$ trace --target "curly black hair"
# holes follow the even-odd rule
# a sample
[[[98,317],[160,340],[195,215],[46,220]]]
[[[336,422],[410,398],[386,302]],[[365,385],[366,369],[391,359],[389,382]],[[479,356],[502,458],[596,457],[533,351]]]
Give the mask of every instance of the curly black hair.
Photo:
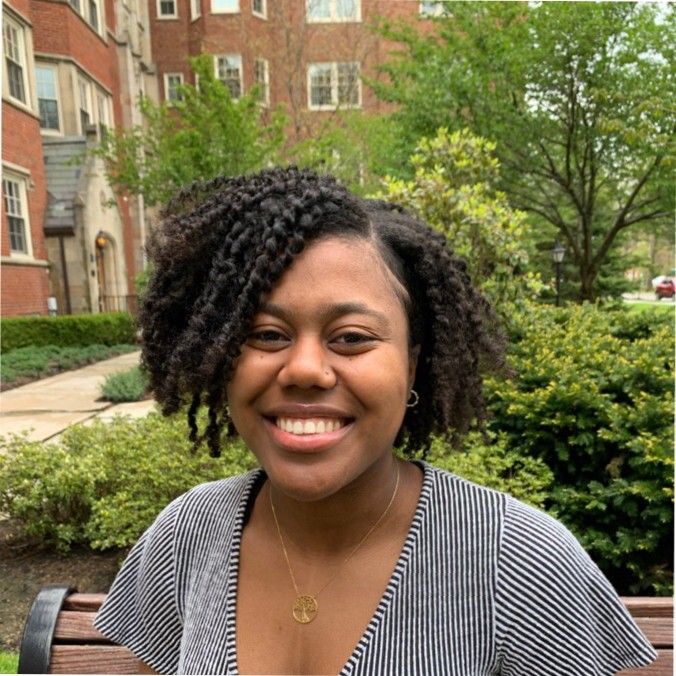
[[[154,269],[138,316],[143,336],[142,363],[149,374],[153,392],[166,416],[189,404],[190,439],[198,446],[206,436],[211,455],[218,458],[223,427],[232,435],[236,433],[227,416],[226,386],[259,304],[294,259],[311,241],[332,236],[364,238],[373,242],[385,264],[408,292],[403,299],[409,322],[411,344],[421,346],[414,387],[419,395],[419,406],[408,408],[396,443],[405,443],[409,454],[427,451],[431,434],[456,436],[466,432],[476,418],[480,423],[485,417],[481,372],[485,366],[503,366],[504,340],[490,305],[471,283],[465,262],[451,252],[444,237],[397,205],[381,201],[361,199],[349,193],[334,177],[291,167],[268,169],[252,175],[195,183],[177,193],[162,210],[162,222],[149,237],[148,254]],[[208,406],[209,423],[200,437],[195,415],[202,402]]]

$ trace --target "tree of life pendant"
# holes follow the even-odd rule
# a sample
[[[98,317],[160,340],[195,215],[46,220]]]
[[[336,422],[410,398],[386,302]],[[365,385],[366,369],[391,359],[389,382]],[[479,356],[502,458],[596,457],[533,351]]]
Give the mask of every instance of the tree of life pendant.
[[[299,623],[306,624],[312,621],[315,617],[318,611],[318,605],[316,599],[310,595],[301,595],[295,599],[292,611],[294,619]]]

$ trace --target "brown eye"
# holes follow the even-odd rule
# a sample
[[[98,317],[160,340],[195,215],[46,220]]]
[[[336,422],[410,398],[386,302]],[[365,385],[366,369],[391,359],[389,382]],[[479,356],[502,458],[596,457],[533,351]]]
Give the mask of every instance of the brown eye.
[[[253,332],[248,336],[247,341],[260,344],[277,345],[284,344],[289,341],[286,336],[275,330],[264,330]]]

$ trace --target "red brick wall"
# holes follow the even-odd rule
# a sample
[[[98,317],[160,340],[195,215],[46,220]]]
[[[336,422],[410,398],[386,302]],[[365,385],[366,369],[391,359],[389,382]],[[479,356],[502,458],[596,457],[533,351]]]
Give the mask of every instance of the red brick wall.
[[[1,316],[38,315],[48,315],[47,298],[49,294],[48,285],[48,267],[2,265],[1,306]]]

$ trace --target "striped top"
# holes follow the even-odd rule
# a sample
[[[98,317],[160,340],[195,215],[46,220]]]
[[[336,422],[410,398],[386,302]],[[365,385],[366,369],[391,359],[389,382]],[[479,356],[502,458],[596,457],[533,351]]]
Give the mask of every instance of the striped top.
[[[372,619],[341,671],[342,676],[397,674],[576,676],[610,675],[621,669],[649,664],[657,655],[621,603],[612,587],[568,530],[553,518],[504,494],[477,485],[421,462],[424,473],[421,495],[398,562]],[[237,674],[235,622],[239,551],[243,526],[266,474],[260,469],[247,474],[198,486],[167,506],[130,552],[94,624],[109,639],[129,647],[138,657],[161,673],[208,674]]]

